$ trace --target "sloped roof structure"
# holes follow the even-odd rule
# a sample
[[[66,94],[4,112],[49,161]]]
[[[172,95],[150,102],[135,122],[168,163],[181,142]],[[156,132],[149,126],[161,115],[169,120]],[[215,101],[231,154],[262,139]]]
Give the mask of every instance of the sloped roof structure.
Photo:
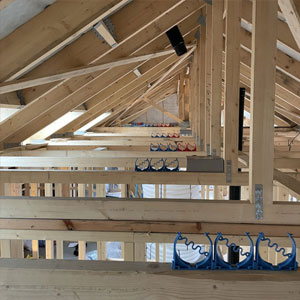
[[[164,266],[157,265],[157,272],[145,260],[145,243],[156,243],[156,260],[160,262],[160,244],[172,243],[176,232],[195,234],[224,232],[240,245],[245,247],[244,231],[256,235],[261,231],[280,241],[287,250],[290,246],[285,232],[291,232],[300,246],[300,0],[294,0],[8,0],[0,1],[0,257],[22,258],[23,240],[32,240],[34,258],[38,258],[38,240],[46,240],[46,255],[48,259],[63,258],[63,241],[78,240],[79,260],[85,259],[85,241],[97,242],[98,256],[105,260],[105,241],[117,241],[122,243],[123,260],[132,262],[121,266],[112,262],[97,264],[95,268],[81,262],[62,263],[0,259],[0,266],[8,275],[0,285],[0,294],[4,290],[8,298],[18,289],[33,295],[35,286],[48,291],[42,297],[48,300],[57,286],[66,294],[71,290],[80,295],[96,296],[96,288],[89,289],[89,281],[80,281],[70,270],[80,270],[94,283],[94,275],[101,279],[101,288],[106,297],[122,295],[122,299],[131,299],[136,290],[141,291],[141,298],[151,298],[156,292],[149,285],[158,286],[162,299],[174,298],[172,287],[183,291],[180,299],[188,295],[199,300],[204,287],[212,298],[222,294],[227,299],[235,297],[237,281],[245,299],[261,299],[266,290],[272,299],[279,297],[290,299],[299,292],[299,270],[293,275],[273,275],[265,279],[256,272],[252,278],[234,275],[226,281],[221,275],[188,275],[181,284],[175,273],[168,273]],[[181,193],[175,199],[167,199],[167,189],[171,190],[173,185],[184,185],[182,193],[196,184],[200,199],[181,199]],[[184,43],[182,54],[177,52],[170,34],[177,26]],[[131,281],[135,270],[143,272],[144,290]],[[105,184],[120,193],[123,199],[108,199]],[[154,169],[162,163],[168,166],[178,162],[178,172],[165,168],[161,172]],[[264,254],[273,264],[280,260],[265,247]],[[28,268],[37,272],[30,285],[25,277]],[[143,198],[144,184],[154,194],[156,199]],[[146,162],[153,163],[146,172],[136,167]],[[12,269],[21,279],[17,283],[8,276]],[[220,169],[207,168],[207,164],[221,162]],[[64,274],[73,280],[59,280]],[[45,276],[44,269],[54,271]],[[262,285],[260,281],[268,280],[268,285]],[[161,272],[168,274],[164,279]],[[150,151],[165,149],[169,151]]]

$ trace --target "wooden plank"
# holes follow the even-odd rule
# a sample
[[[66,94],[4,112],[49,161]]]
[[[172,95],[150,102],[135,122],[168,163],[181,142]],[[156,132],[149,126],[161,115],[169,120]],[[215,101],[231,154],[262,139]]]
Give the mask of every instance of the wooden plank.
[[[141,184],[145,183],[154,184],[178,184],[207,185],[211,184],[216,185],[226,185],[226,175],[223,173],[211,173],[189,172],[169,172],[167,177],[165,173],[157,172],[146,172],[124,171],[68,171],[62,170],[46,171],[29,170],[31,171],[17,170],[0,170],[0,182],[12,182],[23,183],[27,181],[33,182],[46,183],[98,183]],[[232,176],[232,184],[239,185],[248,185],[248,173],[240,173]]]
[[[1,197],[0,204],[1,209],[0,214],[1,218],[57,219],[116,220],[175,221],[198,221],[209,222],[258,223],[262,221],[256,219],[253,213],[254,205],[246,201],[235,202],[235,201],[208,200],[168,199],[120,199],[98,198],[50,198],[38,197],[32,198],[24,197],[20,198],[10,197]],[[271,223],[278,224],[282,223],[291,224],[299,224],[300,209],[299,202],[284,203],[276,202],[268,208],[268,214],[263,218],[263,223]],[[216,214],[216,204],[218,209],[223,214]]]
[[[19,77],[59,50],[84,33],[96,23],[102,19],[113,13],[128,3],[128,0],[104,2],[100,3],[86,0],[79,3],[72,3],[64,1],[58,1],[16,30],[11,34],[2,40],[0,44],[2,50],[1,57],[6,59],[1,59],[2,63],[1,65],[2,75],[1,81],[5,79],[15,79]],[[28,36],[33,37],[29,46],[28,44]],[[56,34],[52,33],[54,29]]]
[[[178,81],[178,89],[179,89],[177,93],[178,95],[178,110],[179,118],[183,120],[184,120],[184,112],[185,106],[184,108],[185,100],[185,92],[184,79],[185,75],[183,71],[182,73],[180,73]]]
[[[125,134],[131,136],[141,135],[142,136],[148,136],[150,137],[154,130],[161,133],[174,132],[179,133],[180,129],[180,127],[176,126],[174,127],[99,127],[94,131],[97,133],[107,133],[112,134],[110,133],[117,134]]]
[[[86,241],[78,241],[78,259],[81,260],[85,260],[86,258]]]
[[[250,197],[250,201],[255,202],[255,186],[261,183],[263,191],[263,205],[267,206],[271,204],[273,200],[273,180],[274,158],[274,111],[275,89],[275,68],[276,46],[276,36],[277,8],[277,1],[273,0],[269,1],[253,1],[253,20],[252,49],[251,86],[251,119],[249,175]]]
[[[140,243],[136,242],[135,244],[134,242],[134,261],[138,261],[141,262],[146,261],[146,247],[145,243]]]
[[[173,243],[176,233],[151,233],[151,234],[143,232],[136,233],[132,232],[122,232],[80,231],[76,231],[40,230],[1,230],[0,235],[3,240],[5,240],[13,238],[18,240],[23,239],[43,238],[52,239],[56,238],[77,240],[84,239],[87,241],[103,240],[136,243]],[[227,234],[226,236],[230,241],[240,245],[246,245],[249,241],[245,235],[235,235]],[[281,247],[291,247],[291,240],[287,237],[285,231],[285,236],[279,237],[272,237],[272,241],[276,241]],[[195,234],[188,234],[188,238],[192,240],[196,243],[203,243],[203,235]],[[262,231],[258,228],[261,224],[255,224],[257,228],[253,231],[256,232]],[[221,224],[215,224],[215,231],[220,229]],[[214,240],[218,236],[213,234],[209,236]],[[295,238],[296,245],[300,242],[300,238]],[[104,260],[107,258],[102,259],[101,253],[100,252],[100,260]],[[271,225],[267,225],[262,228],[267,228]],[[247,224],[242,224],[246,229]],[[238,229],[234,232],[240,232]],[[239,224],[235,224],[237,228]],[[280,233],[284,230],[280,229]],[[278,224],[279,228],[282,225]],[[297,232],[296,228],[294,231]],[[292,226],[294,228],[297,226]]]
[[[182,277],[182,271],[172,271],[169,264],[135,262],[63,261],[58,265],[55,261],[11,260],[2,259],[0,263],[3,277],[0,288],[2,294],[5,298],[14,299],[22,297],[28,299],[33,295],[46,300],[64,298],[74,294],[79,298],[99,299],[99,290],[101,290],[101,299],[119,298],[126,299],[143,299],[156,295],[159,289],[159,297],[166,299],[172,297],[175,286],[177,290],[176,295],[182,299],[205,299],[210,298],[231,299],[235,297],[241,297],[246,300],[254,299],[268,299],[282,298],[294,300],[296,295],[300,294],[300,272],[239,271],[226,273],[226,279],[223,272],[213,271],[209,272],[205,271],[185,271]],[[235,289],[238,284],[239,290]]]
[[[207,4],[206,9],[206,41],[205,45],[206,47],[205,52],[206,50],[205,57],[205,133],[206,151],[209,156],[212,152],[210,140],[211,134],[211,119],[212,85],[212,6]]]
[[[94,28],[106,42],[108,44],[113,48],[117,46],[118,43],[117,42],[103,21],[100,21]]]
[[[63,241],[61,240],[57,240],[56,238],[56,259],[63,259]]]
[[[54,247],[53,242],[55,241],[51,240],[46,240],[45,247],[46,255],[46,259],[53,259],[54,257]]]
[[[296,1],[292,0],[279,0],[278,3],[281,10],[283,14],[295,40],[297,44],[299,49],[300,49],[300,10],[299,12],[300,7],[299,0],[298,3],[298,7],[296,6],[297,0]]]
[[[37,240],[32,240],[32,257],[35,259],[39,259],[39,241]]]
[[[54,74],[43,75],[43,77],[29,77],[24,79],[9,81],[0,84],[0,94],[2,94],[27,88],[44,84],[54,82],[79,76],[99,71],[133,63],[138,62],[144,61],[155,58],[167,55],[172,54],[174,50],[164,50],[159,52],[147,54],[139,56],[133,56],[123,59],[118,59],[118,60],[106,63],[91,64],[91,65],[58,72]]]
[[[87,241],[94,241],[92,236],[93,232],[95,235],[107,232],[128,232],[149,234],[162,233],[166,234],[169,233],[171,237],[179,231],[186,234],[200,234],[206,232],[215,235],[222,229],[223,235],[232,235],[243,236],[244,232],[248,232],[252,235],[258,235],[260,231],[264,232],[267,237],[283,237],[287,238],[287,232],[291,233],[296,238],[300,238],[300,227],[296,225],[288,225],[282,224],[278,225],[260,224],[246,224],[199,222],[157,222],[151,221],[147,222],[139,221],[116,221],[76,220],[72,219],[68,221],[72,224],[72,232],[75,232],[77,238],[84,239],[84,234],[89,232],[88,236],[92,239]],[[16,232],[21,229],[23,233],[30,230],[30,237],[34,236],[35,232],[38,237],[43,239],[49,235],[49,232],[53,231],[52,236],[60,236],[63,231],[66,236],[71,231],[63,220],[42,220],[32,219],[0,219],[0,229],[7,232],[5,237],[12,239],[16,237]],[[61,240],[56,240],[57,252],[60,245]],[[21,235],[17,238],[21,239],[25,236]],[[284,199],[273,199],[279,201]],[[43,237],[43,230],[46,232]],[[148,242],[152,241],[151,236]],[[8,235],[10,231],[10,237]]]
[[[225,83],[224,116],[224,127],[223,144],[225,165],[227,161],[231,161],[231,167],[232,173],[236,173],[238,170],[238,128],[239,106],[239,88],[240,66],[240,28],[241,2],[233,0],[225,0],[226,20],[226,28],[225,51]]]
[[[274,169],[274,180],[275,180],[282,184],[297,194],[300,195],[300,181],[295,178],[276,169]]]
[[[0,249],[1,254],[1,258],[11,258],[11,244],[9,239],[4,239],[6,240],[1,240]]]
[[[134,261],[134,243],[126,242],[124,242],[124,261]]]
[[[199,135],[199,142],[201,151],[206,151],[205,146],[206,148],[206,122],[205,124],[206,110],[205,102],[206,96],[205,92],[206,84],[206,71],[205,67],[206,61],[206,26],[201,24],[200,29],[199,54],[197,62],[198,72],[199,70],[198,77],[199,82],[197,88],[199,93],[195,96],[199,97],[197,104],[198,107],[196,111],[197,115],[197,123]],[[201,12],[204,14],[204,11]]]
[[[222,16],[223,14],[224,0],[219,0],[221,1],[216,1],[212,7],[212,51],[211,80],[212,89],[211,92],[211,132],[210,141],[212,154],[221,155],[221,112],[222,90],[222,59],[223,37],[223,20]]]

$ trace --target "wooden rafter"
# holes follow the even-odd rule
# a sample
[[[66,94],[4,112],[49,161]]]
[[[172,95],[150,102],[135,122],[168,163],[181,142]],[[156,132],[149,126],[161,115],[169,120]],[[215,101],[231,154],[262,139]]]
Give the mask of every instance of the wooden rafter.
[[[71,78],[88,74],[103,70],[143,61],[167,55],[173,54],[174,50],[164,50],[159,52],[125,58],[103,64],[93,64],[86,66],[70,70],[63,71],[56,74],[51,74],[38,78],[28,78],[14,81],[10,81],[0,84],[0,94],[40,85],[53,82]]]
[[[251,83],[251,123],[249,173],[250,199],[254,204],[256,200],[256,194],[261,192],[262,194],[264,209],[268,210],[273,200],[273,171],[274,167],[273,163],[274,151],[274,124],[275,76],[276,36],[277,4],[277,0],[263,1],[255,0],[253,3],[253,31],[252,42]],[[273,32],[269,32],[268,28],[274,28]],[[258,216],[258,218],[264,218],[265,214]]]
[[[1,60],[2,63],[1,68],[1,80],[8,79],[12,80],[18,78],[31,69],[37,66],[39,63],[48,58],[54,53],[59,50],[91,28],[97,22],[113,13],[117,10],[121,8],[129,2],[128,0],[113,0],[106,2],[98,3],[94,1],[88,1],[84,1],[71,3],[67,1],[58,1],[52,5],[46,10],[19,28],[9,36],[0,41],[1,57],[6,58]],[[31,43],[28,48],[28,38],[32,36]],[[56,30],[56,34],[53,36],[53,26]]]
[[[26,132],[26,136],[31,135],[38,130],[35,126],[40,126],[42,127],[49,124],[50,119],[55,120],[64,113],[79,105],[84,101],[80,95],[85,95],[85,97],[89,97],[86,93],[91,94],[96,92],[95,89],[99,90],[99,81],[95,80],[93,81],[94,91],[89,86],[88,90],[82,88],[79,93],[75,99],[75,94],[69,95],[69,90],[62,86],[59,87],[60,90],[66,90],[62,93],[66,93],[69,97],[63,99],[63,102],[66,102],[71,96],[73,101],[67,101],[69,108],[65,107],[65,111],[62,110],[61,104],[56,97],[50,100],[48,96],[43,97],[36,102],[34,102],[32,108],[26,107],[19,114],[21,118],[22,114],[22,122],[19,126],[25,127],[20,131],[19,127],[15,127],[18,132],[15,136],[11,135],[11,140],[24,140],[25,136],[21,138],[21,134]],[[140,38],[134,40],[137,41],[142,45],[145,40],[149,39],[150,35],[153,34],[153,39],[157,36],[154,30],[149,31],[147,36],[140,34]],[[174,7],[174,9],[177,8],[173,14],[175,15],[169,14],[168,18],[183,18],[184,14],[182,12],[182,16],[178,13],[180,10],[180,3],[177,3]],[[38,118],[34,118],[34,126],[32,117],[28,117],[33,113],[36,117],[37,111],[34,107],[39,107],[38,111],[43,112]],[[192,14],[194,10],[200,9],[192,2],[187,5],[191,6],[189,8]],[[157,9],[157,13],[160,13],[160,18],[162,17],[162,13],[158,6],[154,7]],[[149,16],[149,20],[146,19],[146,15],[141,21],[146,22],[150,22],[150,14]],[[120,47],[116,47],[113,51],[117,51]],[[165,2],[160,4],[166,7]],[[127,8],[126,7],[120,11],[120,13]],[[26,124],[26,118],[30,122]],[[101,83],[103,86],[103,80],[101,80]],[[153,11],[151,17],[153,19]],[[137,26],[135,26],[135,30],[137,30]],[[134,49],[134,45],[130,47]],[[61,109],[57,109],[59,105]],[[51,109],[51,113],[47,110]],[[191,24],[191,21],[187,22]],[[11,128],[11,132],[14,130]],[[78,100],[74,100],[78,98]]]
[[[297,2],[293,0],[279,0],[278,2],[281,10],[283,14],[295,40],[297,44],[299,49],[297,50],[300,50],[300,9],[299,0],[298,3],[298,7],[296,6]]]

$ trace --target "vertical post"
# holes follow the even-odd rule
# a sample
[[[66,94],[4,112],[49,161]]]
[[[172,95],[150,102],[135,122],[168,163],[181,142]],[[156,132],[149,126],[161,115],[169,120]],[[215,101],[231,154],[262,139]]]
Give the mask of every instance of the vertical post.
[[[189,121],[190,101],[190,91],[190,80],[189,76],[185,76],[184,96],[184,121]]]
[[[54,257],[54,253],[53,240],[46,240],[45,245],[45,251],[46,259],[53,259]],[[44,186],[44,195],[47,197],[52,197],[52,184],[50,183],[45,183]]]
[[[225,164],[227,168],[226,173],[230,172],[229,168],[227,167],[230,163],[230,168],[232,173],[237,173],[238,169],[238,133],[239,95],[240,69],[240,31],[241,27],[240,20],[240,11],[241,1],[229,0],[225,0],[225,6],[227,15],[226,18],[226,28],[225,51],[225,89],[224,112],[224,139],[223,143]]]
[[[1,257],[4,258],[11,258],[11,245],[10,240],[1,240]]]
[[[146,250],[145,243],[137,242],[135,242],[134,245],[135,246],[134,251],[135,261],[146,261]]]
[[[212,155],[221,156],[221,111],[222,89],[222,60],[223,38],[223,16],[224,0],[219,0],[214,2],[212,8],[212,54],[211,62],[212,60],[211,69],[211,87],[212,85],[211,94],[211,132],[210,136],[211,150]]]
[[[56,259],[63,259],[63,241],[61,240],[56,240]]]
[[[35,259],[39,259],[39,241],[37,240],[32,240],[32,257]]]
[[[54,257],[53,241],[54,240],[46,240],[45,247],[46,255],[46,259],[53,259]]]
[[[184,72],[181,72],[179,75],[179,85],[178,100],[178,104],[179,118],[183,120],[184,120],[184,106],[185,102],[184,85]]]
[[[78,259],[81,260],[85,260],[86,256],[86,241],[78,241]]]
[[[124,261],[134,261],[134,244],[131,242],[124,242]]]
[[[155,257],[156,255],[155,259],[157,263],[158,262],[160,261],[160,245],[161,244],[157,243],[155,245],[156,249],[155,247],[156,252]]]
[[[200,151],[205,151],[205,137],[206,119],[205,121],[206,113],[206,105],[205,101],[206,101],[205,93],[206,81],[205,83],[206,77],[205,63],[206,61],[206,23],[205,16],[206,14],[204,9],[202,9],[202,14],[200,18],[201,22],[200,31],[200,51],[198,60],[199,76],[199,97],[200,105],[199,103],[200,114],[198,114],[199,118],[199,131],[200,147]]]
[[[211,130],[211,92],[212,88],[211,83],[211,75],[212,57],[211,55],[212,49],[212,5],[206,5],[206,27],[205,25],[206,33],[206,41],[205,45],[206,47],[205,52],[206,50],[205,57],[205,133],[206,151],[207,155],[211,155],[211,146],[210,142]]]
[[[86,241],[78,241],[78,259],[81,260],[85,260],[86,256]],[[86,191],[86,185],[84,184],[78,184],[78,197],[85,197]],[[78,168],[78,170],[85,170],[85,168]]]
[[[277,20],[278,0],[253,0],[253,18],[252,45],[251,68],[251,113],[249,169],[249,178],[250,200],[257,205],[261,202],[260,209],[256,209],[256,217],[261,220],[263,216],[262,202],[264,207],[271,205],[273,200],[274,136],[274,113],[275,91],[275,74],[276,60]],[[258,200],[258,195],[263,198]]]
[[[39,259],[39,241],[37,240],[32,240],[32,257],[35,259]],[[37,195],[37,184],[31,183],[30,186],[30,196],[32,197],[36,197]]]

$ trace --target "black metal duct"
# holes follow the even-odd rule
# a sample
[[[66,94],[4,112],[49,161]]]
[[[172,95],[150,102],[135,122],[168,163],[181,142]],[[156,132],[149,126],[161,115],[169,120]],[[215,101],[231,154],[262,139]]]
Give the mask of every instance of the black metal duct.
[[[176,25],[166,32],[166,36],[167,35],[169,40],[177,55],[180,56],[186,53],[187,51],[184,40],[177,25]]]

